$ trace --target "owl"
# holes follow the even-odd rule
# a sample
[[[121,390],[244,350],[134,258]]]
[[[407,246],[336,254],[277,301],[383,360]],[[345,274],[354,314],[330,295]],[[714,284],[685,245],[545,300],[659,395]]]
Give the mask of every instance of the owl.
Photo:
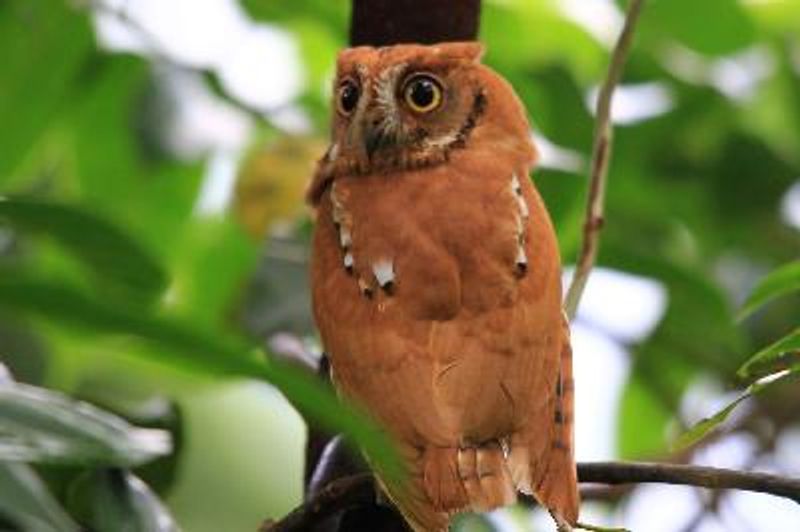
[[[312,243],[311,279],[314,317],[332,367],[332,379],[340,395],[367,410],[395,440],[409,475],[402,485],[380,484],[415,531],[446,531],[452,514],[463,511],[488,511],[515,501],[518,491],[532,495],[552,513],[560,527],[576,523],[579,502],[573,448],[573,381],[569,330],[561,308],[561,277],[557,243],[547,210],[528,176],[537,158],[524,108],[508,82],[481,62],[483,46],[475,42],[349,48],[339,54],[333,96],[332,140],[325,156],[320,160],[307,195],[318,216]]]

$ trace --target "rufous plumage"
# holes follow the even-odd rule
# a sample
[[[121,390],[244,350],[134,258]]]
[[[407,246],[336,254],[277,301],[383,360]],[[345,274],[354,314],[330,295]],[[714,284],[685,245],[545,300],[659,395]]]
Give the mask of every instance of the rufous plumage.
[[[334,91],[334,112],[331,145],[319,164],[307,197],[317,211],[311,267],[314,317],[332,366],[332,378],[341,395],[366,409],[396,441],[409,473],[404,485],[383,485],[413,530],[446,531],[451,515],[460,511],[486,511],[515,502],[517,491],[531,494],[561,521],[575,524],[579,504],[573,448],[573,383],[569,330],[561,308],[561,275],[557,241],[547,211],[529,176],[537,158],[524,108],[509,83],[481,62],[482,45],[472,42],[345,49],[339,56]]]

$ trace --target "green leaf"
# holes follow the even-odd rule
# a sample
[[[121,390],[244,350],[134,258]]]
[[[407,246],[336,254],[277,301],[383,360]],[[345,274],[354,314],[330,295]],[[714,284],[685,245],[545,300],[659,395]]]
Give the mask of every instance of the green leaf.
[[[18,530],[25,530],[41,532],[78,532],[80,528],[61,507],[32,468],[25,464],[0,462],[0,516],[16,525]]]
[[[761,350],[754,355],[739,369],[737,373],[740,377],[745,378],[759,377],[760,376],[800,365],[800,328],[797,328],[786,336]]]
[[[737,320],[742,320],[753,313],[757,309],[771,300],[794,291],[800,290],[800,261],[796,261],[785,265],[775,270],[760,280],[755,287],[743,305],[737,316]]]
[[[150,314],[90,297],[76,289],[66,285],[20,275],[14,279],[0,278],[0,306],[12,311],[33,314],[64,325],[76,326],[100,333],[132,335],[154,342],[169,349],[171,357],[163,362],[191,368],[215,375],[238,375],[258,378],[264,376],[265,365],[249,353],[246,343],[228,336],[194,329],[187,324],[174,319]]]
[[[57,392],[27,385],[5,382],[0,385],[0,461],[16,461],[53,463],[134,466],[171,452],[171,440],[168,432],[158,430],[136,428],[117,416],[83,402],[73,400]]]
[[[764,378],[748,387],[743,394],[715,414],[701,420],[680,436],[677,439],[673,444],[673,451],[681,451],[697,443],[726,420],[731,413],[739,404],[768,387],[793,375],[791,371],[783,371]]]
[[[312,374],[272,359],[265,363],[263,357],[249,349],[242,340],[222,334],[195,330],[185,324],[175,320],[126,309],[122,306],[92,299],[72,288],[50,282],[23,278],[11,280],[0,278],[0,307],[7,307],[18,312],[32,313],[62,324],[78,326],[105,333],[134,335],[168,348],[170,357],[158,361],[192,368],[214,376],[224,375],[265,379],[277,387],[296,408],[328,430],[345,432],[368,454],[389,481],[398,480],[402,477],[401,467],[390,438],[368,420],[367,416],[339,402],[331,390]]]
[[[485,2],[481,14],[481,41],[487,43],[487,55],[485,62],[498,70],[516,86],[520,86],[513,77],[530,75],[531,67],[552,64],[564,65],[581,81],[596,80],[605,67],[607,56],[601,45],[581,26],[569,18],[564,16],[556,3],[537,1]],[[537,39],[528,38],[531,27],[536,27]],[[524,85],[531,84],[528,76]]]
[[[52,203],[36,199],[0,197],[0,220],[19,230],[32,231],[50,236],[86,263],[102,283],[120,291],[129,300],[150,300],[160,294],[167,282],[167,276],[158,263],[141,247],[121,229],[98,216],[74,206]]]
[[[370,458],[370,464],[376,468],[387,482],[394,482],[402,480],[404,473],[392,441],[388,435],[377,427],[370,419],[366,412],[343,406],[329,388],[322,386],[317,377],[289,365],[271,360],[266,378],[280,390],[294,406],[300,410],[305,416],[320,424],[323,429],[332,432],[342,432],[350,436],[364,451]]]
[[[750,393],[746,393],[739,397],[717,413],[710,417],[704,418],[678,437],[678,438],[673,444],[673,450],[678,451],[683,450],[693,445],[701,440],[711,431],[726,420],[731,412],[743,401],[750,397]]]
[[[668,37],[698,52],[709,55],[720,55],[732,53],[751,44],[755,36],[755,25],[738,0],[704,0],[700,2],[692,0],[658,0],[647,4],[643,13],[640,30],[636,33],[641,36],[643,41],[648,41],[654,37]]]
[[[696,371],[696,365],[681,357],[677,357],[673,348],[661,338],[657,336],[650,341],[636,347],[631,372],[622,394],[617,421],[617,431],[618,451],[623,459],[641,459],[661,455],[668,447],[667,430],[676,424],[676,412],[682,395]]]
[[[756,353],[738,372],[741,377],[750,377],[763,376],[760,380],[750,385],[742,395],[714,415],[703,419],[678,438],[674,444],[676,450],[684,449],[698,442],[710,432],[726,420],[732,411],[742,402],[770,385],[796,373],[800,365],[800,328],[785,337]]]
[[[0,183],[8,180],[64,106],[70,103],[79,77],[93,48],[93,37],[88,18],[60,1],[5,0],[0,7],[0,47],[3,51],[3,60],[0,64],[0,115],[4,119],[0,135]]]
[[[176,532],[180,529],[165,505],[146,483],[129,471],[117,469],[102,469],[78,480],[77,494],[73,495],[85,500],[88,512],[88,520],[92,530],[100,532]]]

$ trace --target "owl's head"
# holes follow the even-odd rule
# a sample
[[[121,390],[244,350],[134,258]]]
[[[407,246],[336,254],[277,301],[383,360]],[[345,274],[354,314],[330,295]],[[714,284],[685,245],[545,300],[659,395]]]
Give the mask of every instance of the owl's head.
[[[360,47],[345,50],[339,55],[333,93],[333,117],[331,145],[320,166],[329,179],[336,175],[413,169],[447,162],[452,151],[473,145],[479,138],[486,149],[514,149],[533,153],[524,109],[508,83],[480,62],[484,47],[474,41],[431,45],[398,45],[380,48]]]

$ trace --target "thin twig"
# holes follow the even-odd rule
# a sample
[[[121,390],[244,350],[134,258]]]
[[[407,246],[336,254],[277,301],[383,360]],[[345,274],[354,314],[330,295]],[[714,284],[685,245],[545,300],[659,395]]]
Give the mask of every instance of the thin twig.
[[[606,79],[601,88],[598,96],[590,181],[587,202],[581,250],[564,304],[565,310],[570,320],[574,318],[589,275],[597,256],[599,245],[599,234],[604,222],[604,203],[607,174],[612,142],[611,107],[613,92],[621,77],[623,68],[633,40],[634,31],[644,0],[631,0],[626,16],[624,26],[613,51]]]
[[[585,483],[620,484],[661,483],[694,486],[715,489],[732,489],[757,492],[784,497],[800,504],[800,479],[762,473],[680,464],[621,462],[593,462],[577,464],[579,481]],[[361,473],[333,481],[278,522],[268,524],[262,529],[271,532],[285,532],[307,530],[314,524],[342,510],[361,505],[375,504],[375,487],[372,474]]]
[[[605,527],[593,525],[587,523],[577,522],[574,527],[577,530],[583,530],[591,532],[630,532],[630,530],[623,527]]]

